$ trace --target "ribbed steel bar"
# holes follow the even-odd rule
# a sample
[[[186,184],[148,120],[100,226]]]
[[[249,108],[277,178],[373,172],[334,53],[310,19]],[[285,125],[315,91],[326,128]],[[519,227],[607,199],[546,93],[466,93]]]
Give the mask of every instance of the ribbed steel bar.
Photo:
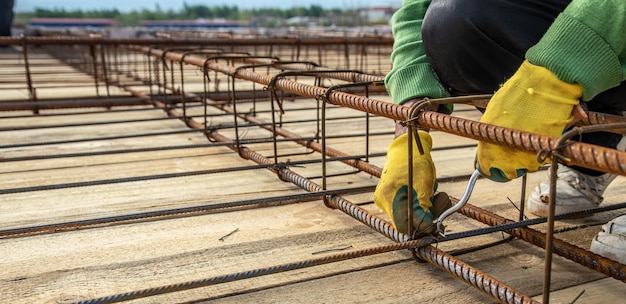
[[[530,297],[519,293],[485,274],[469,267],[450,255],[444,253],[440,254],[427,250],[429,241],[425,239],[409,241],[379,247],[359,250],[291,263],[264,268],[230,274],[183,283],[157,287],[132,292],[76,302],[78,304],[94,304],[113,303],[186,290],[255,277],[287,271],[305,268],[367,256],[405,249],[418,248],[417,250],[424,253],[425,257],[435,265],[455,270],[451,274],[457,277],[464,279],[473,286],[483,290],[488,295],[505,303],[514,303],[518,304],[529,303],[539,303]]]
[[[286,138],[301,138],[300,136],[283,128],[277,127],[253,116],[251,116],[246,113],[238,113],[233,106],[228,105],[207,100],[207,104],[218,108],[228,113],[233,114],[240,118]],[[362,171],[366,172],[374,176],[380,177],[381,172],[381,168],[370,165],[366,162],[350,158],[346,158],[343,162]],[[358,78],[359,79],[376,79],[375,76],[349,72],[329,72],[329,74],[337,78],[346,80]],[[322,145],[316,142],[306,139],[295,140],[295,142],[313,150],[319,152],[323,151]],[[312,67],[310,64],[298,63],[284,63],[278,62],[277,64],[284,68],[294,69],[303,68],[308,70]],[[326,147],[326,154],[331,157],[345,157],[349,155],[332,148]],[[249,58],[250,61],[264,61],[257,58]],[[201,97],[190,93],[188,97]],[[164,52],[160,56],[167,56],[168,52]],[[205,59],[203,65],[209,65]],[[241,70],[241,68],[235,68],[235,72]],[[159,51],[154,49],[150,49],[150,51]],[[180,60],[184,60],[184,55]]]
[[[218,212],[225,210],[235,210],[284,205],[300,203],[318,200],[325,195],[353,194],[369,192],[373,189],[370,185],[364,187],[350,188],[298,194],[269,197],[254,199],[203,205],[129,214],[59,223],[34,226],[0,230],[0,239],[22,237],[50,233],[58,233],[62,232],[106,226],[119,225],[157,219],[166,219],[178,217],[188,217]],[[267,166],[257,165],[239,169],[246,170],[255,170],[263,168],[267,168]]]
[[[273,128],[262,120],[255,117],[239,113],[235,113],[232,107],[221,104],[216,104],[215,106],[229,113],[235,114],[240,118],[248,121],[248,122],[256,124],[269,131],[275,130],[278,135],[288,138],[301,138],[299,135],[283,128],[277,127]],[[343,162],[353,167],[377,177],[380,177],[381,171],[382,169],[378,167],[356,159],[345,159]],[[313,150],[317,152],[322,152],[322,145],[314,141],[306,139],[295,140],[295,142]],[[348,155],[340,151],[326,146],[326,152],[329,157],[344,157]]]
[[[604,124],[609,124],[622,123],[626,122],[626,116],[621,116],[604,113],[589,111],[587,114],[587,119],[581,120],[576,123],[577,126],[584,126]],[[488,97],[487,99],[475,100],[470,101],[471,104],[477,107],[482,108],[486,108],[489,101]],[[626,130],[622,129],[616,130],[609,130],[606,132],[612,132],[622,134],[626,134]]]
[[[533,133],[526,132],[455,117],[433,112],[423,112],[419,114],[418,121],[424,126],[454,134],[486,142],[505,146],[532,153],[549,152],[558,147],[558,153],[568,159],[568,165],[574,165],[620,175],[626,175],[626,152],[619,151],[614,149],[578,142],[570,142],[565,146],[558,145],[559,139]]]
[[[77,301],[76,304],[95,304],[114,303],[180,291],[203,287],[245,279],[293,270],[306,268],[330,263],[343,261],[361,257],[421,246],[429,242],[418,240],[404,243],[398,243],[380,247],[364,249],[301,261],[258,269],[251,270],[182,283],[157,287],[125,293],[87,300]]]
[[[443,252],[436,252],[427,250],[428,247],[421,247],[416,250],[420,258],[421,258],[440,268],[447,269],[451,274],[492,297],[500,300],[504,303],[537,303],[539,302],[529,297],[518,294],[514,289],[480,271],[468,266],[452,256]]]
[[[434,263],[433,265],[458,277],[468,284],[476,287],[481,291],[505,303],[517,303],[521,299],[526,299],[522,302],[533,302],[532,298],[501,282],[475,269],[469,265],[453,257],[449,256],[446,260],[453,262],[444,264]],[[410,240],[408,236],[397,231],[388,223],[380,218],[373,215],[366,210],[339,196],[326,196],[325,201],[332,207],[339,209],[396,242],[406,242]],[[267,168],[277,174],[281,180],[288,181],[309,192],[321,192],[325,191],[321,186],[289,169],[286,164]],[[232,145],[230,148],[246,159],[251,160],[261,165],[270,165],[275,164],[272,160],[244,146]],[[433,246],[423,247],[418,255],[426,254],[430,257],[435,257],[434,261],[440,256],[448,255]],[[182,117],[177,109],[166,108],[166,104],[157,101],[153,101],[155,107],[164,109],[169,115]],[[229,142],[233,140],[215,131],[207,134],[211,139],[221,142]],[[203,124],[191,119],[186,121],[190,128],[202,128]],[[455,272],[460,268],[475,275],[470,276],[460,276]],[[144,93],[124,88],[138,97],[147,97]],[[473,283],[474,280],[489,283],[480,285]]]
[[[238,78],[255,82],[266,85],[272,83],[273,76],[255,72],[251,69],[244,69],[215,62],[205,64],[206,58],[193,55],[189,56],[184,56],[184,54],[175,52],[166,52],[161,49],[135,45],[122,46],[130,50],[140,52],[154,57],[165,58],[171,61],[182,62],[200,67],[206,67],[211,70],[219,72],[228,75],[232,75]],[[320,67],[315,67],[308,63],[279,62],[269,59],[249,58],[245,61],[254,63],[265,64],[273,63],[277,68],[304,71],[327,71],[332,69]],[[315,97],[315,92],[317,87],[308,85],[300,86],[301,83],[290,81],[284,82],[285,79],[276,80],[276,88],[307,97]],[[327,77],[356,82],[369,82],[382,81],[385,77],[360,73],[348,72],[325,73],[326,78]],[[291,89],[287,89],[286,85],[290,85]]]
[[[589,268],[607,275],[619,280],[626,282],[626,266],[596,254],[574,245],[558,239],[554,239],[553,244],[554,253],[564,257]],[[467,203],[466,205],[460,212],[469,217],[491,226],[501,225],[514,222],[514,221],[505,218],[478,207]],[[527,227],[523,227],[504,231],[515,237],[523,240],[544,249],[546,245],[546,234]]]
[[[303,37],[291,38],[287,37],[279,38],[269,38],[265,37],[257,38],[245,38],[229,39],[209,38],[187,39],[171,39],[131,38],[108,38],[104,39],[96,37],[91,38],[83,37],[60,36],[48,37],[37,37],[27,36],[25,37],[0,37],[0,44],[13,45],[20,45],[24,43],[31,45],[137,45],[148,46],[153,45],[176,46],[186,46],[190,45],[197,46],[252,46],[283,45],[287,46],[302,45],[311,45],[315,46],[320,45],[378,45],[391,46],[394,38],[388,37]]]
[[[370,215],[366,211],[343,199],[334,196],[330,198],[332,205],[356,218],[396,241],[402,241],[406,236],[399,233],[383,221]],[[314,97],[327,92],[322,88],[305,85],[287,80],[280,80],[275,83],[277,88],[287,89],[296,94]],[[285,167],[270,168],[280,175],[282,180],[287,180],[311,192],[323,191],[319,186],[289,170]],[[458,276],[470,283],[476,278],[484,279],[485,275],[468,268],[470,272],[463,270],[459,273],[454,273],[456,269],[465,269],[460,261],[452,260],[452,263],[446,263],[436,262],[437,266]],[[207,68],[227,74],[235,74],[238,78],[247,79],[245,77],[254,78],[262,83],[267,80],[263,75],[245,70],[232,71],[232,67],[221,65],[217,63],[210,63]],[[510,288],[496,281],[488,285],[494,288],[481,290],[503,301],[502,296],[509,293]],[[240,154],[260,164],[268,164],[268,159],[245,147],[236,147]],[[330,94],[328,101],[341,105],[341,101],[352,102],[350,98],[346,99],[342,96],[349,95],[358,101],[361,97],[338,92]],[[420,249],[421,254],[435,262],[441,255],[441,261],[447,259],[433,248],[425,247],[429,249]],[[343,79],[354,81],[356,73],[340,73],[335,77]],[[213,131],[209,136],[219,141],[230,140]],[[177,53],[161,53],[160,56],[175,56],[167,59],[175,61]],[[148,53],[154,56],[161,50],[151,48]],[[165,104],[160,104],[157,101],[156,106],[165,108]],[[294,135],[287,132],[283,135],[289,136]],[[174,117],[176,114],[167,110]],[[469,276],[464,273],[474,273]],[[186,57],[180,59],[187,61]],[[194,59],[191,55],[188,59]],[[202,127],[201,123],[196,127]],[[498,292],[493,293],[493,289]],[[361,80],[370,80],[366,78]],[[189,126],[193,127],[193,123]]]
[[[553,149],[556,139],[483,124],[476,122],[431,112],[423,112],[417,118],[419,124],[453,134],[503,145],[508,145],[525,151],[536,152]],[[425,246],[416,251],[420,257],[449,272],[493,297],[507,303],[517,302],[528,297],[495,280],[431,246]],[[560,149],[560,154],[571,158],[574,164],[598,169],[598,163],[608,168],[602,171],[625,175],[626,169],[620,164],[625,163],[625,157],[611,149],[604,149],[578,143]],[[399,120],[409,120],[408,108],[343,92],[332,92],[327,96],[330,103]],[[288,169],[288,165],[272,166],[274,162],[245,147],[234,145],[232,140],[223,136],[214,130],[208,134],[214,140],[230,143],[238,152],[247,158],[267,167],[279,175],[281,179],[289,181],[308,191],[315,193],[323,191],[322,187]],[[341,210],[394,240],[400,242],[408,242],[408,237],[395,231],[389,224],[348,201],[335,195],[329,195],[328,199],[333,207]],[[207,65],[209,69],[239,78],[267,85],[272,80],[269,75],[260,74],[248,69],[240,69],[215,62]],[[130,49],[161,58],[202,67],[207,59],[194,56],[185,57],[176,52],[165,52],[157,48],[131,46]],[[327,89],[296,82],[288,79],[280,79],[275,83],[275,87],[295,94],[312,98],[328,93]],[[339,72],[331,76],[348,81],[379,81],[382,77],[348,72]],[[352,165],[375,176],[380,176],[380,169],[358,160],[350,159]],[[325,69],[299,63],[275,63],[282,69]],[[83,39],[78,42],[88,45],[108,45],[112,40],[94,39]],[[156,101],[154,105],[167,111],[171,116],[182,117],[175,109],[171,109],[164,103]],[[325,152],[332,156],[346,156],[341,152],[327,148]],[[281,129],[279,135],[287,137],[297,137],[297,135]],[[192,121],[187,123],[192,127],[204,129],[205,125]],[[179,42],[171,45],[198,44],[189,41]],[[104,75],[106,84],[115,84]],[[66,44],[75,44],[78,40],[70,39]],[[154,39],[150,44],[140,42],[132,44],[154,45]],[[308,146],[320,152],[322,147]],[[301,144],[311,145],[311,141],[302,141]],[[147,99],[148,95],[142,94],[140,99]],[[64,44],[63,39],[54,44]],[[262,40],[262,44],[267,44],[268,40]],[[594,157],[585,158],[588,153]],[[227,45],[233,45],[230,40]]]
[[[558,139],[542,135],[501,127],[430,111],[425,111],[418,114],[417,121],[422,126],[469,138],[533,153],[552,151],[556,146]],[[570,160],[569,164],[620,175],[626,175],[626,152],[579,142],[573,142],[568,145],[559,149],[559,153]],[[328,97],[328,101],[334,104],[402,121],[409,119],[409,108],[383,101],[341,92],[332,92]],[[217,63],[209,63],[206,67],[212,70],[262,84],[268,85],[272,80],[271,75],[261,74],[245,69],[237,69],[233,67]],[[279,79],[274,82],[276,88],[300,95],[312,98],[326,94],[326,89],[286,79]],[[131,47],[131,48],[160,58],[164,53],[158,49],[143,47]],[[205,66],[202,58],[192,56],[184,57],[185,63],[195,65],[200,67]],[[345,77],[359,81],[369,81],[373,79],[357,79],[359,74],[355,73],[341,73]],[[181,61],[181,54],[169,53],[165,55],[171,61]]]
[[[461,124],[457,124],[456,126],[465,126],[465,123],[469,123],[469,127],[465,128],[458,128],[463,131],[472,130],[478,130],[479,134],[491,139],[497,144],[510,145],[515,142],[518,136],[524,138],[524,132],[518,132],[514,130],[506,130],[502,128],[498,131],[498,127],[483,125],[482,127],[479,122],[477,128],[473,129],[471,123],[477,123],[475,122],[460,120]],[[549,141],[554,141],[554,139],[548,138],[542,138],[542,136],[538,136],[538,141],[541,148],[537,151],[543,151],[550,150],[550,146],[554,148],[555,144]],[[532,137],[527,141],[517,141],[528,150],[532,152],[538,152],[532,150],[534,142]],[[547,147],[541,147],[541,141],[544,140],[548,141]],[[292,87],[286,89],[292,88],[291,92],[298,94],[302,93]],[[438,129],[439,124],[433,124],[432,128]],[[482,140],[484,138],[478,137],[474,139]],[[562,154],[566,154],[566,152],[560,151],[558,152]],[[278,86],[275,81],[272,84]],[[433,114],[429,112],[421,114]],[[536,136],[538,135],[530,134],[530,136]],[[618,164],[622,163],[618,159]],[[614,150],[610,149],[611,154]],[[291,85],[297,85],[295,82]],[[335,104],[343,105],[344,104],[336,103]],[[449,124],[449,126],[454,126],[453,124]],[[345,212],[350,214],[350,211]],[[447,129],[442,131],[448,131]],[[439,121],[433,120],[437,122]]]
[[[31,101],[0,101],[0,111],[40,110],[47,109],[83,108],[96,107],[130,106],[143,105],[148,105],[145,100],[133,97],[108,97],[106,98],[76,98],[54,99]]]

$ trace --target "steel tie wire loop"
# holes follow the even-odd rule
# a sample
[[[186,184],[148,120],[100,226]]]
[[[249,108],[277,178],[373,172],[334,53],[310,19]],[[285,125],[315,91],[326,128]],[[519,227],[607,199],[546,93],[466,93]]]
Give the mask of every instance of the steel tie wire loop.
[[[168,98],[167,95],[167,74],[166,72],[170,69],[167,63],[166,56],[170,49],[163,49],[163,52],[161,56],[161,63],[163,67],[162,73],[163,75],[163,92],[162,96],[163,100],[167,103]],[[173,86],[171,90],[174,90]]]
[[[241,150],[240,141],[239,129],[238,120],[237,104],[236,99],[236,94],[235,77],[236,73],[234,73],[228,76],[232,77],[231,81],[231,86],[229,89],[232,100],[233,115],[235,130],[235,135],[236,139],[235,139],[237,150],[239,156],[245,159],[245,158]]]
[[[412,238],[414,234],[413,227],[413,220],[414,212],[413,199],[414,201],[413,192],[413,140],[416,142],[420,155],[424,155],[424,151],[417,129],[415,127],[419,112],[431,104],[430,99],[426,98],[412,105],[409,112],[409,118],[404,122],[408,129],[408,148],[408,162],[407,166],[408,170],[407,200],[408,224],[407,222],[408,234]],[[414,251],[412,251],[413,257],[417,259],[417,257]]]
[[[409,129],[409,133],[412,134],[416,142],[419,151],[422,156],[424,153],[423,147],[420,139],[418,133],[417,122],[420,112],[424,111],[424,109],[432,104],[430,99],[427,96],[420,101],[415,103],[410,107],[409,114],[407,120],[401,123],[401,124],[405,125]],[[409,158],[413,158],[411,154],[409,154]],[[408,142],[411,143],[411,141]]]
[[[229,74],[232,78],[233,84],[233,89],[234,87],[234,83],[236,76],[240,71],[245,69],[252,68],[253,70],[258,67],[268,67],[273,67],[274,66],[274,62],[278,61],[280,59],[277,57],[259,57],[262,58],[267,58],[271,59],[271,63],[257,64],[241,65],[236,68]],[[253,109],[252,107],[247,115],[255,115],[256,113],[256,94],[253,98]],[[253,91],[255,94],[254,85],[257,83],[252,81],[253,85]],[[234,101],[234,92],[233,90],[233,103]],[[254,58],[258,58],[256,57],[251,57]],[[269,75],[269,71],[268,69],[268,73]]]
[[[278,105],[280,112],[281,117],[284,113],[282,106],[282,101],[279,102],[275,86],[276,82],[279,77],[282,77],[283,73],[279,73],[272,78],[268,86],[270,91],[270,100],[272,123],[272,134],[274,141],[273,145],[274,163],[278,165],[278,155],[276,138],[277,138],[276,122],[274,101],[275,103],[275,100]],[[281,178],[280,175],[279,173],[279,178]]]
[[[189,120],[187,114],[187,102],[185,96],[186,95],[184,87],[185,86],[184,75],[184,57],[188,54],[183,52],[182,56],[183,60],[181,60],[179,65],[180,69],[180,78],[181,84],[180,93],[182,103],[183,113],[183,117],[186,125],[189,126]]]
[[[26,79],[27,81],[30,100],[35,101],[37,100],[36,90],[33,86],[33,82],[30,67],[28,52],[28,41],[25,34],[21,34],[22,55],[23,57],[26,75]],[[33,111],[34,114],[38,114],[39,111],[36,107]]]
[[[537,160],[540,164],[547,160],[555,157],[562,162],[566,164],[570,163],[571,159],[564,156],[559,152],[564,148],[574,143],[574,141],[566,141],[576,135],[579,135],[581,138],[583,133],[583,127],[575,127],[566,132],[561,136],[552,149],[544,149],[540,150],[537,154]]]
[[[586,133],[598,132],[602,131],[620,133],[619,130],[622,130],[626,128],[626,123],[611,123],[609,124],[603,124],[583,126],[577,126],[572,128],[561,136],[553,149],[549,150],[545,149],[540,151],[537,156],[537,159],[540,163],[554,156],[558,157],[560,161],[566,164],[571,164],[571,159],[562,155],[559,151],[577,141],[566,141],[577,135],[580,137],[578,141],[582,141],[582,135]]]

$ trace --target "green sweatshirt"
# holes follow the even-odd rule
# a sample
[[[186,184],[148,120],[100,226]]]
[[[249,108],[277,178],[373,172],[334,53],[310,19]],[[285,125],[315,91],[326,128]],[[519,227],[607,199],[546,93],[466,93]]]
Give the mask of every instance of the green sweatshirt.
[[[606,0],[602,1],[574,0],[557,18],[540,41],[526,52],[526,58],[533,63],[550,69],[562,80],[569,83],[580,83],[583,89],[583,101],[588,101],[603,91],[619,85],[626,77],[626,0]],[[403,0],[403,6],[392,16],[392,29],[395,41],[391,58],[393,67],[386,77],[385,81],[386,87],[394,103],[399,104],[412,98],[423,97],[439,98],[450,96],[448,91],[443,87],[427,61],[422,41],[421,28],[423,19],[431,0]]]

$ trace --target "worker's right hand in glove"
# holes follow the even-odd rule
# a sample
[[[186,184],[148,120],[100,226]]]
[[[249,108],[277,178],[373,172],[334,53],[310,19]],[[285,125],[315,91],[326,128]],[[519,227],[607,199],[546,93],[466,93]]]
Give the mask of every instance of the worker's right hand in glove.
[[[562,81],[549,70],[543,67],[524,61],[515,74],[503,84],[491,99],[480,122],[559,138],[566,126],[574,120],[572,113],[573,108],[580,103],[578,99],[582,96],[582,87],[578,84],[570,84]],[[528,172],[536,172],[542,164],[538,161],[535,153],[523,152],[514,148],[481,142],[479,142],[477,150],[476,167],[482,175],[494,181],[505,182],[524,175]]]

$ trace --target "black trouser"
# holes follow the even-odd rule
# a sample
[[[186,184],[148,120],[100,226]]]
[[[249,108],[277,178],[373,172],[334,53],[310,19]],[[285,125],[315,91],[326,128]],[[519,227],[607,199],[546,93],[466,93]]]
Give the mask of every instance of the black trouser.
[[[11,27],[13,19],[13,10],[14,0],[0,0],[0,36],[11,36]]]
[[[422,30],[424,45],[428,59],[443,85],[448,87],[455,94],[492,93],[514,73],[524,60],[527,49],[537,43],[560,12],[564,10],[571,0],[433,0],[424,19]],[[588,109],[592,111],[620,115],[626,110],[626,81],[619,86],[603,92],[587,103]],[[584,134],[582,142],[615,148],[622,136],[606,132]],[[580,172],[592,175],[599,175],[604,173],[584,168],[574,167]]]

